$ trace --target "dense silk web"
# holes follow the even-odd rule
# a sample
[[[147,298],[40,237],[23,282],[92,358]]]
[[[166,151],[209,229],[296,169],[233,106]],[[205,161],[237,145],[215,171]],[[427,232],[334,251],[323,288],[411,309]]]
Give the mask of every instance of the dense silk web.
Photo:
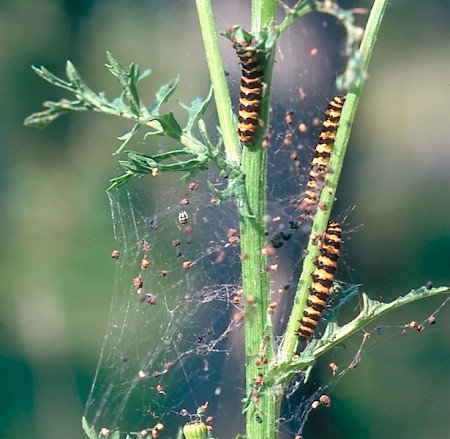
[[[133,180],[126,188],[110,193],[115,256],[111,261],[116,271],[111,297],[110,317],[95,377],[85,411],[86,419],[99,430],[105,428],[135,434],[143,430],[150,431],[159,421],[166,427],[161,437],[176,437],[179,428],[187,422],[198,419],[197,409],[206,403],[205,417],[214,415],[213,428],[218,437],[229,439],[243,432],[242,399],[250,393],[244,386],[242,327],[245,316],[239,273],[240,261],[238,214],[234,202],[227,201],[220,204],[207,185],[207,180],[220,187],[226,185],[226,176],[218,176],[211,169],[190,182],[182,183],[179,175],[164,174]],[[335,94],[334,84],[336,75],[343,65],[342,44],[335,36],[339,33],[334,19],[313,17],[300,28],[295,27],[282,39],[277,53],[272,94],[271,121],[266,138],[269,156],[267,242],[274,250],[267,267],[270,274],[273,321],[277,342],[281,344],[312,222],[302,220],[298,206],[307,189],[309,166],[318,138],[327,103]],[[288,437],[302,434],[306,421],[314,409],[329,406],[327,398],[343,376],[357,366],[368,341],[379,336],[382,331],[369,327],[345,357],[328,359],[330,364],[313,377],[303,372],[292,381],[284,396],[284,406],[279,425]],[[324,322],[338,318],[332,309],[353,301],[356,312],[358,289],[354,286],[339,282],[330,306],[326,308],[315,334],[327,337]],[[237,57],[230,45],[225,62],[236,115],[239,107],[240,71]],[[342,268],[337,272],[337,281],[341,281],[345,268],[345,254]],[[210,116],[211,133],[217,122]],[[343,222],[344,243],[348,230]],[[311,393],[305,393],[305,380]]]
[[[245,317],[240,296],[239,260],[239,234],[236,209],[232,200],[219,205],[207,185],[206,178],[216,185],[225,184],[224,178],[209,172],[190,183],[181,183],[180,177],[166,174],[138,179],[110,196],[115,243],[111,251],[118,250],[120,257],[111,261],[116,267],[109,322],[96,375],[86,409],[86,419],[97,428],[117,429],[130,433],[152,428],[158,421],[165,424],[167,437],[175,437],[180,425],[192,419],[200,404],[209,403],[206,415],[213,414],[215,432],[222,437],[231,437],[242,430],[241,400],[246,394],[243,373],[230,373],[244,364],[241,324]],[[314,45],[304,38],[306,31],[303,27],[298,34],[292,32],[280,46],[275,73],[271,124],[268,128],[269,172],[267,235],[268,244],[276,250],[267,267],[270,272],[274,327],[280,342],[295,290],[303,253],[308,237],[310,223],[301,221],[297,206],[304,192],[311,156],[320,127],[320,120],[329,98],[327,91],[317,92],[326,81],[333,82],[334,73],[325,61],[327,75],[311,84],[309,70],[314,69],[310,52]],[[240,76],[239,60],[231,48],[226,60],[233,100],[237,114]],[[229,432],[230,423],[237,431]]]

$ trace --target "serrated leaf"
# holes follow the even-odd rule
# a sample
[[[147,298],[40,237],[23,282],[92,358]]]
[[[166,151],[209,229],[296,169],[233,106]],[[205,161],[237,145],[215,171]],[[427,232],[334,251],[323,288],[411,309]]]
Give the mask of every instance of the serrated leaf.
[[[200,134],[204,143],[209,151],[210,155],[215,156],[218,154],[218,148],[213,145],[210,140],[207,132],[206,125],[203,119],[198,120],[198,126]]]
[[[184,130],[186,133],[190,134],[193,126],[198,117],[202,115],[205,111],[211,99],[212,95],[212,86],[207,96],[204,100],[198,97],[193,99],[190,105],[187,105],[181,102],[179,103],[184,109],[188,111],[189,118],[186,126]]]
[[[179,79],[179,74],[177,77],[168,83],[161,86],[155,95],[156,98],[151,111],[151,114],[155,116],[159,115],[161,105],[166,102],[176,89],[178,85]]]
[[[132,113],[136,116],[140,116],[141,112],[140,107],[141,107],[140,100],[137,90],[136,85],[135,67],[132,63],[128,71],[118,62],[110,52],[107,52],[107,59],[110,64],[105,64],[113,76],[117,78],[122,88],[126,100]]]
[[[107,192],[117,189],[121,187],[127,183],[127,182],[136,177],[140,175],[136,174],[131,173],[133,172],[128,172],[120,176],[116,177],[115,177],[109,180],[111,184],[110,185],[107,189]]]
[[[33,71],[39,76],[43,79],[51,84],[60,88],[62,88],[72,92],[74,91],[74,89],[71,83],[67,82],[53,74],[44,67],[42,66],[39,68],[32,66]]]
[[[185,156],[187,155],[187,153],[184,149],[181,149],[177,150],[173,150],[162,153],[157,154],[152,156],[153,159],[158,162],[158,163],[168,159],[176,157]]]
[[[82,427],[84,432],[89,439],[97,439],[98,437],[98,435],[94,427],[89,425],[88,422],[84,416],[82,419]]]
[[[129,160],[120,160],[119,163],[127,172],[123,175],[110,179],[110,185],[108,191],[119,188],[135,177],[151,174],[156,169],[161,172],[183,172],[188,173],[188,177],[193,176],[197,171],[204,170],[209,161],[209,157],[203,154],[193,156],[184,149],[169,151],[151,156],[134,151],[126,151]],[[164,163],[165,161],[170,160],[176,158],[175,162]]]
[[[44,128],[60,116],[68,112],[65,110],[59,109],[58,111],[47,110],[40,112],[33,113],[24,120],[24,125],[29,127]]]
[[[224,189],[220,190],[215,187],[212,183],[208,182],[209,189],[217,196],[219,202],[227,200],[231,198],[235,198],[237,203],[238,210],[240,215],[245,217],[254,218],[254,216],[251,212],[247,197],[246,192],[244,181],[241,174],[237,174],[233,171],[233,167],[229,166],[231,172],[228,176],[228,186]]]
[[[175,163],[163,163],[163,161],[173,157],[187,156],[190,157],[184,150],[176,150],[169,153],[151,156],[132,151],[127,152],[130,161],[121,161],[119,162],[121,166],[128,170],[140,173],[150,173],[153,169],[157,168],[162,171],[180,172],[192,170],[205,163],[208,158],[196,157],[184,159],[178,158]]]
[[[50,101],[44,102],[43,106],[49,108],[43,111],[34,113],[29,116],[23,121],[26,126],[40,127],[41,128],[46,126],[54,120],[66,113],[70,111],[85,111],[91,109],[91,106],[79,100],[73,101],[62,99],[61,101],[57,102]]]
[[[128,144],[131,140],[142,128],[145,124],[147,122],[143,121],[145,122],[140,122],[136,123],[130,131],[119,137],[118,136],[118,140],[123,140],[123,141],[119,147],[112,155],[116,155],[120,153]]]
[[[172,112],[171,112],[158,116],[156,115],[154,119],[159,121],[163,129],[163,133],[168,136],[177,140],[179,140],[182,134],[182,130],[180,126],[176,120]]]
[[[81,78],[72,62],[68,60],[66,63],[66,75],[71,82],[72,85],[81,82]]]
[[[66,68],[66,74],[75,89],[74,93],[81,98],[89,103],[96,108],[100,107],[102,103],[102,100],[99,95],[92,91],[87,85],[81,78],[73,64],[69,61],[67,61]]]
[[[151,157],[147,157],[141,156],[143,157],[130,157],[130,161],[119,161],[120,165],[125,169],[138,173],[150,173],[153,169],[158,167],[158,165]]]

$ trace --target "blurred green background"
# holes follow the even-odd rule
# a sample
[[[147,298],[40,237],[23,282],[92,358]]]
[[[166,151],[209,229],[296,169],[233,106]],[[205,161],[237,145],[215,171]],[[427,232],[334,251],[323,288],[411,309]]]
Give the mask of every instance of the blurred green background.
[[[109,312],[113,269],[109,256],[113,243],[110,210],[105,192],[109,178],[117,174],[116,158],[110,156],[117,144],[115,138],[124,133],[128,125],[105,117],[82,114],[63,117],[44,131],[23,127],[24,116],[41,109],[42,101],[62,97],[58,92],[31,72],[30,65],[43,65],[64,78],[65,60],[71,59],[94,90],[105,90],[110,97],[118,93],[114,81],[104,67],[106,49],[127,65],[132,61],[153,71],[151,83],[162,84],[181,72],[183,85],[176,98],[186,101],[207,91],[209,85],[193,1],[170,0],[98,1],[90,0],[4,0],[0,2],[1,92],[0,120],[2,159],[0,163],[1,243],[0,286],[1,312],[0,396],[2,403],[0,418],[0,438],[32,437],[36,439],[82,436],[80,421],[95,370]],[[398,0],[388,7],[353,132],[339,196],[340,210],[357,205],[349,220],[353,226],[364,225],[349,236],[345,245],[345,263],[353,269],[352,278],[375,298],[388,301],[431,280],[434,285],[450,285],[450,145],[448,127],[450,88],[450,5],[446,0],[412,3]],[[364,356],[361,365],[341,381],[333,393],[333,408],[311,419],[310,438],[319,437],[312,432],[320,426],[323,438],[371,438],[450,437],[449,407],[450,315],[447,307],[437,317],[437,324],[423,333],[380,339]],[[388,326],[423,320],[443,302],[443,297],[405,308],[379,323]],[[223,30],[236,23],[247,25],[249,2],[216,2],[218,27]],[[344,7],[370,6],[370,2],[342,2]],[[155,90],[144,84],[142,94],[150,96]]]

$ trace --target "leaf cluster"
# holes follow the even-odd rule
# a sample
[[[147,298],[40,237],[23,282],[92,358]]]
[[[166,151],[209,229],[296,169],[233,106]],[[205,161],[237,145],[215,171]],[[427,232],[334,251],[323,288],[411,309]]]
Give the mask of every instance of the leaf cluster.
[[[43,104],[46,110],[32,114],[24,120],[26,126],[45,127],[63,114],[76,111],[93,111],[127,119],[134,123],[130,131],[119,137],[122,143],[114,153],[126,152],[127,160],[118,160],[125,173],[110,180],[109,190],[119,188],[135,177],[146,175],[156,176],[161,172],[183,172],[185,180],[190,180],[196,173],[207,169],[209,163],[213,164],[223,173],[227,175],[228,187],[220,190],[211,184],[210,186],[220,202],[232,197],[237,199],[240,215],[251,216],[246,199],[243,175],[238,165],[227,159],[221,150],[221,137],[215,145],[209,140],[205,124],[201,118],[211,101],[212,89],[204,99],[197,97],[188,104],[178,103],[186,112],[189,119],[183,128],[171,111],[164,112],[162,107],[174,93],[179,83],[178,77],[158,88],[152,104],[147,107],[140,98],[137,83],[150,74],[149,69],[140,74],[139,67],[132,63],[127,69],[107,51],[107,68],[120,84],[122,91],[119,97],[109,101],[104,94],[94,92],[81,77],[72,63],[68,61],[66,67],[67,81],[56,76],[44,67],[33,67],[34,71],[46,81],[75,95],[75,99],[62,99],[56,102],[48,101]],[[178,143],[178,148],[167,147],[164,152],[152,155],[136,151],[125,149],[136,136],[144,130],[143,137],[144,143],[150,136],[160,136]],[[198,128],[200,139],[194,133],[194,128]]]

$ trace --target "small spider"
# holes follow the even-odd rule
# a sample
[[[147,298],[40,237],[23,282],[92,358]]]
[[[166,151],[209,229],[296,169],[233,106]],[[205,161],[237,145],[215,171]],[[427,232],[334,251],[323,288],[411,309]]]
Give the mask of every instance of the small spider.
[[[178,216],[178,220],[180,224],[187,224],[189,219],[188,215],[186,211],[183,210],[179,212]]]

